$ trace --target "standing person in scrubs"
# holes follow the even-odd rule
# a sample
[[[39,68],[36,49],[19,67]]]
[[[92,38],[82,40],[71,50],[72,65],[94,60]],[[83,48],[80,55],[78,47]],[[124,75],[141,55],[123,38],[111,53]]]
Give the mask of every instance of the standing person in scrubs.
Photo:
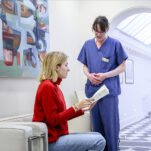
[[[118,151],[118,143],[120,126],[119,125],[119,121],[118,100],[118,96],[121,92],[119,77],[119,74],[125,70],[125,62],[128,57],[121,44],[118,40],[117,40],[106,35],[109,29],[109,25],[108,20],[105,16],[98,16],[95,20],[92,27],[93,31],[94,31],[95,37],[86,41],[84,44],[78,57],[78,59],[83,65],[83,71],[87,78],[87,82],[85,86],[85,93],[88,98],[92,97],[95,92],[103,85],[105,84],[109,90],[110,94],[104,97],[105,98],[100,99],[90,112],[91,114],[91,119],[92,123],[93,131],[99,132],[104,136],[106,140],[106,144],[105,151]]]

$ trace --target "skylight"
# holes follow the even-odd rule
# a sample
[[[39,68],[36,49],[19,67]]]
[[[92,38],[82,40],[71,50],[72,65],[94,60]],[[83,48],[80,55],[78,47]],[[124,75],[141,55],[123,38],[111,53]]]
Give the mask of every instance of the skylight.
[[[151,45],[151,13],[139,13],[141,14],[136,14],[129,17],[122,21],[117,27],[117,29],[118,29],[124,33],[138,40],[147,45]]]

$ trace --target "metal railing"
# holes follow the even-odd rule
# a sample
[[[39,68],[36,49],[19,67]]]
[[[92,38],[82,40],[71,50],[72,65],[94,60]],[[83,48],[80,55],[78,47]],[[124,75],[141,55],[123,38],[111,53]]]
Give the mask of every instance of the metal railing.
[[[47,133],[43,133],[39,136],[33,136],[28,138],[28,151],[33,151],[32,148],[32,142],[36,139],[43,139],[43,151],[47,151],[47,142],[45,141],[47,141],[46,137],[47,139],[46,134]]]

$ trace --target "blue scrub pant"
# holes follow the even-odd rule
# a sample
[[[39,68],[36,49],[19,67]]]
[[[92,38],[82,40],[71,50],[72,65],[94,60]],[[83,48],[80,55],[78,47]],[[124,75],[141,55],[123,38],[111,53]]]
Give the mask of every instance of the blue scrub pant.
[[[102,134],[105,138],[106,140],[106,144],[105,151],[118,151],[118,147],[119,131],[120,128],[119,123],[119,119],[118,102],[118,96],[113,96],[109,95],[105,97],[98,101],[96,105],[92,108],[91,113],[91,117],[92,127],[94,132],[98,132]]]
[[[68,135],[64,135],[59,138],[56,142],[50,143],[48,145],[48,151],[103,151],[105,147],[105,140],[101,134],[96,132],[91,132],[87,133],[71,133]]]

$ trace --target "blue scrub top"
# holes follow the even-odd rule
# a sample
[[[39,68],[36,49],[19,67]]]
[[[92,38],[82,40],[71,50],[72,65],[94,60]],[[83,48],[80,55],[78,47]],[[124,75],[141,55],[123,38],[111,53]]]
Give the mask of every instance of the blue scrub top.
[[[108,37],[104,42],[102,46],[98,49],[94,38],[86,41],[84,44],[78,57],[78,60],[82,63],[88,67],[90,73],[104,73],[112,70],[119,66],[122,62],[126,60],[128,57],[121,44],[119,41],[110,37]],[[107,86],[110,92],[110,94],[115,96],[120,94],[121,92],[119,76],[118,74],[117,76],[105,79],[100,85],[96,86],[92,85],[88,78],[85,87],[85,92],[87,97],[92,97],[93,94],[104,84]]]

